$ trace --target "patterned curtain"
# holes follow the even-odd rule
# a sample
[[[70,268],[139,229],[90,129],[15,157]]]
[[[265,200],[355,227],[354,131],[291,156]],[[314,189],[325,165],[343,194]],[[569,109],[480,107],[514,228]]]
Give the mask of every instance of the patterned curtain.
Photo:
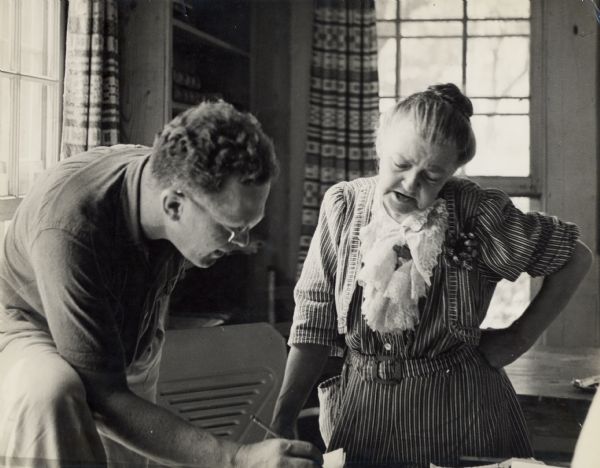
[[[99,145],[112,145],[118,142],[119,119],[118,44],[117,0],[70,0],[68,9],[63,106],[63,121],[61,151],[61,159]]]
[[[310,97],[310,111],[307,138],[302,223],[298,263],[298,276],[305,260],[309,245],[317,224],[320,204],[325,191],[337,182],[375,174],[376,167],[374,143],[374,130],[378,117],[378,85],[376,23],[374,0],[316,0],[314,16]]]

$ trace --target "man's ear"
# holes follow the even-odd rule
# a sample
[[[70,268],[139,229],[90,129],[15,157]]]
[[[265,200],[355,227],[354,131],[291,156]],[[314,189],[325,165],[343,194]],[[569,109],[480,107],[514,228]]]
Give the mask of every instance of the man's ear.
[[[161,197],[162,203],[162,208],[165,215],[172,221],[179,221],[183,210],[184,200],[184,194],[174,189],[169,188],[164,190]]]

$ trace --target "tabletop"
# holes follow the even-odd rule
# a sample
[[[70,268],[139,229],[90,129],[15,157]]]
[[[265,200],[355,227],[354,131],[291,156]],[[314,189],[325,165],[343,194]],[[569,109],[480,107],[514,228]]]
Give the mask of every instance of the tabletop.
[[[512,364],[506,367],[505,369],[518,395],[524,395],[542,397],[561,398],[573,400],[592,400],[594,393],[573,387],[572,379],[579,379],[600,374],[600,348],[563,348],[544,346],[539,346],[530,350]]]

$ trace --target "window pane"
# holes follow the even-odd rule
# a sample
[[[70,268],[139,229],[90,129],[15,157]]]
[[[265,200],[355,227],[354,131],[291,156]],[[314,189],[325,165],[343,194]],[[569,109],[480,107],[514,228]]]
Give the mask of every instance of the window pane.
[[[386,39],[378,39],[378,63],[379,85],[379,94],[382,96],[395,96],[396,72],[396,49],[397,43],[396,39],[388,38]]]
[[[23,195],[29,190],[38,174],[44,170],[46,162],[56,153],[58,120],[56,109],[57,105],[56,86],[23,79],[21,83],[20,98],[19,134],[18,138],[19,146],[19,168],[18,191],[19,195]]]
[[[522,315],[531,299],[531,277],[527,274],[523,272],[515,282],[504,280],[500,281],[497,286],[485,318],[480,328],[493,328],[497,329],[506,328],[513,322]]]
[[[477,151],[473,160],[466,165],[465,174],[473,176],[528,176],[530,172],[529,147],[529,116],[497,116],[491,117],[474,115],[471,119],[477,142]]]
[[[530,0],[525,0],[467,0],[467,14],[469,18],[496,18],[500,17],[511,18],[530,18]]]
[[[396,22],[382,21],[377,22],[377,35],[380,36],[393,37],[395,38],[397,34]]]
[[[375,2],[376,14],[377,19],[395,19],[397,16],[397,0],[378,0]]]
[[[11,150],[12,110],[13,97],[12,92],[12,80],[4,76],[0,76],[0,101],[2,105],[0,109],[0,196],[9,196],[9,187],[8,183],[9,173],[9,161]]]
[[[7,71],[14,71],[13,51],[14,37],[14,0],[0,0],[0,69]]]
[[[467,95],[478,96],[529,96],[529,66],[530,62],[529,45],[529,38],[511,37],[504,38],[476,38],[468,40],[467,49]]]
[[[44,77],[56,78],[57,74],[58,52],[57,48],[58,40],[58,5],[57,0],[21,0],[21,73]]]
[[[8,221],[0,221],[0,243],[2,243],[9,227],[11,222],[11,220],[6,220]]]
[[[460,85],[462,79],[462,70],[461,66],[462,56],[462,41],[458,39],[402,39],[401,44],[401,55],[400,90],[403,97],[415,92],[424,90],[428,85],[444,82],[453,82]]]
[[[394,106],[397,100],[394,98],[382,98],[380,99],[379,100],[379,111],[382,113]]]
[[[402,19],[441,19],[446,18],[459,19],[463,17],[463,0],[402,0],[400,3],[401,10],[400,14]]]
[[[497,113],[506,114],[504,113],[513,114],[529,114],[529,99],[524,98],[520,99],[511,98],[495,99],[482,99],[474,98],[471,99],[475,114],[492,114]]]
[[[496,35],[519,34],[530,35],[530,24],[529,19],[525,21],[467,21],[467,30],[469,35]]]
[[[527,197],[511,197],[511,199],[515,206],[520,210],[526,213],[532,210],[532,199]]]
[[[462,38],[463,28],[462,22],[458,21],[450,21],[446,22],[434,21],[405,21],[401,23],[400,33],[403,37],[408,36],[414,37],[425,36],[457,36]]]

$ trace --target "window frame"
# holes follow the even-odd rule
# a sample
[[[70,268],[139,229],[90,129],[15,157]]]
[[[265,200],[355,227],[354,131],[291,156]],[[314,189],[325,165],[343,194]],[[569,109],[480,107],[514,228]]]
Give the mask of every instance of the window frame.
[[[56,105],[57,129],[55,150],[51,156],[46,159],[46,168],[57,163],[59,159],[62,128],[62,111],[63,105],[62,98],[64,86],[64,70],[66,39],[66,19],[67,9],[66,0],[58,0],[57,24],[58,32],[56,61],[56,79],[49,77],[44,77],[22,72],[20,68],[20,50],[21,46],[20,27],[20,20],[23,6],[20,1],[15,0],[12,20],[14,25],[12,41],[12,58],[17,70],[5,70],[0,68],[0,76],[6,76],[11,78],[12,107],[10,111],[11,118],[9,156],[9,189],[13,194],[18,192],[13,188],[18,185],[18,175],[19,153],[18,143],[19,129],[19,106],[22,80],[26,80],[56,85]],[[0,197],[0,223],[10,221],[25,195],[9,195]]]
[[[545,189],[545,145],[546,140],[545,129],[545,95],[543,83],[543,75],[544,67],[542,54],[534,51],[540,51],[543,43],[542,11],[543,5],[542,0],[530,0],[530,42],[529,49],[530,53],[529,88],[529,123],[530,143],[529,147],[530,169],[528,176],[466,176],[471,180],[484,187],[494,187],[505,191],[509,196],[530,198],[533,204],[541,206]],[[439,19],[434,21],[450,21],[463,23],[462,40],[462,86],[465,82],[467,39],[466,31],[467,13],[467,0],[463,0],[463,18]],[[395,96],[380,95],[380,99],[398,98],[399,93],[398,64],[401,60],[401,53],[400,40],[397,39],[396,54],[396,79]],[[399,30],[397,17],[393,20],[384,20],[384,22],[396,22],[396,38]],[[507,20],[514,18],[498,18]]]
[[[468,179],[485,188],[499,188],[512,197],[523,197],[529,199],[529,211],[541,211],[545,209],[547,188],[546,171],[547,161],[546,98],[545,67],[543,49],[545,29],[543,24],[544,14],[544,5],[542,0],[530,0],[530,17],[529,52],[530,56],[529,71],[529,176],[479,176],[467,175]],[[462,35],[462,87],[466,81],[465,71],[467,66],[467,39],[465,23],[469,20],[467,16],[467,0],[463,0]],[[396,80],[394,96],[380,95],[380,99],[398,98],[401,88],[398,82],[399,65],[401,58],[401,49],[398,34],[400,27],[396,25],[396,62],[395,66]],[[529,278],[529,298],[534,297],[540,289],[542,281],[540,278]],[[489,308],[486,320],[499,318],[489,312],[493,309]],[[520,310],[518,315],[512,316],[511,321],[517,318],[524,311]],[[398,21],[398,9],[395,17],[394,21]],[[447,21],[458,21],[455,17]],[[390,36],[380,36],[378,33],[377,38]],[[486,326],[494,325],[493,321]],[[506,322],[501,326],[507,326]]]

